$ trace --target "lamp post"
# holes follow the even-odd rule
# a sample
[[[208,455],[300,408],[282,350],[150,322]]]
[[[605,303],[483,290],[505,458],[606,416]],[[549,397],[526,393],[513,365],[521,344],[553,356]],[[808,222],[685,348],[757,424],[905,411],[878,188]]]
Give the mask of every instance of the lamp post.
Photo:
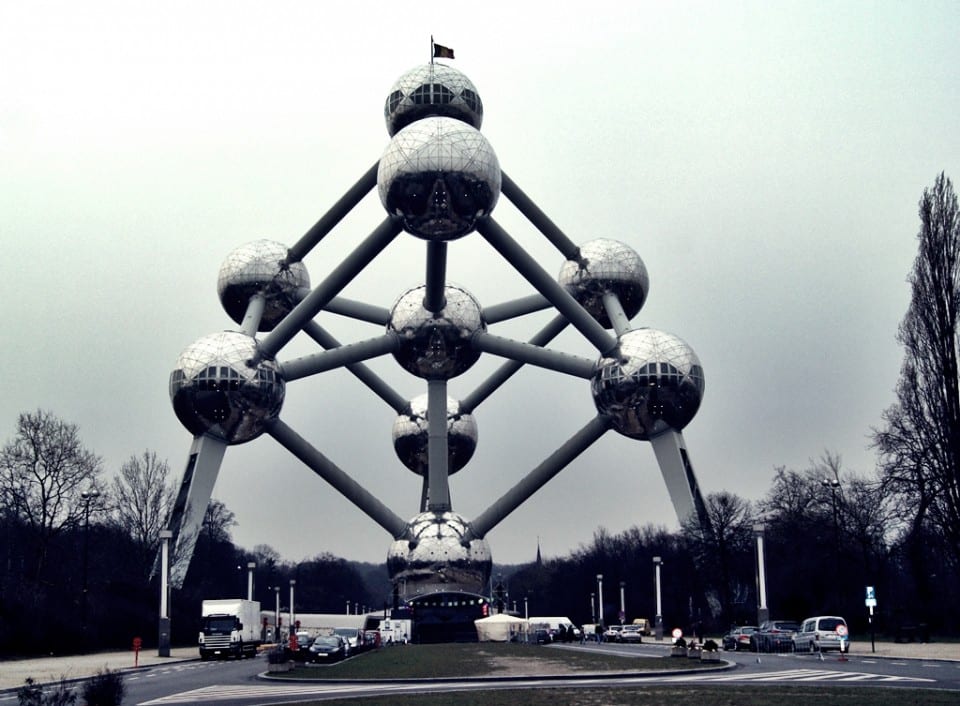
[[[278,644],[280,643],[280,625],[281,621],[280,612],[280,585],[274,586],[275,596],[275,615],[274,638],[274,642]]]
[[[81,492],[81,498],[84,503],[84,536],[82,566],[81,618],[81,651],[86,651],[88,644],[87,628],[88,580],[89,531],[89,512],[91,502],[100,497],[100,493],[95,490]]]
[[[253,600],[253,585],[254,587],[253,581],[254,571],[256,567],[256,563],[251,561],[247,563],[248,576],[247,591],[247,599],[251,601]]]
[[[821,484],[830,490],[834,530],[834,542],[835,558],[834,562],[835,572],[841,571],[840,558],[840,549],[839,526],[837,499],[837,493],[840,489],[840,481],[836,478],[822,478]],[[839,581],[834,582],[835,599],[838,603],[840,599]],[[838,572],[835,576],[840,577]]]
[[[289,624],[289,629],[291,636],[295,634],[295,622],[294,593],[296,580],[291,578],[289,582],[290,588]]]
[[[764,543],[764,537],[765,525],[762,523],[756,523],[753,528],[756,540],[757,554],[757,573],[758,595],[758,604],[757,625],[761,625],[769,619],[769,612],[766,599],[765,570]]]
[[[595,593],[591,592],[590,596],[591,608],[592,623],[596,624],[596,618],[595,597]]]
[[[597,574],[598,590],[598,617],[600,627],[604,626],[603,605],[603,574]]]
[[[529,620],[528,601],[528,597],[524,596],[524,614],[525,620]]]
[[[159,534],[161,542],[161,572],[158,650],[158,657],[170,657],[170,628],[169,605],[169,543],[173,535],[171,530],[162,530]]]
[[[655,636],[657,641],[662,641],[663,637],[662,612],[661,591],[661,574],[662,558],[656,555],[653,559],[655,570],[656,611],[655,620]]]

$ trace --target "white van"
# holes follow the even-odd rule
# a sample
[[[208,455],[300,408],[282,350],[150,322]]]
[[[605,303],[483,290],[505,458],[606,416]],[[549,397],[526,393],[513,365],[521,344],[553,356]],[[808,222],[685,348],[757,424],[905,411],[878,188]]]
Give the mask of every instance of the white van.
[[[574,625],[570,619],[566,617],[548,616],[532,616],[527,619],[532,630],[542,626],[546,628],[550,634],[552,640],[556,640],[560,632],[560,626],[563,625],[566,632],[570,635],[569,639],[580,640],[581,632],[579,628]]]
[[[802,623],[799,630],[793,635],[792,639],[794,650],[798,652],[814,652],[831,650],[849,651],[849,638],[847,625],[843,617],[836,616],[818,616],[805,619]]]

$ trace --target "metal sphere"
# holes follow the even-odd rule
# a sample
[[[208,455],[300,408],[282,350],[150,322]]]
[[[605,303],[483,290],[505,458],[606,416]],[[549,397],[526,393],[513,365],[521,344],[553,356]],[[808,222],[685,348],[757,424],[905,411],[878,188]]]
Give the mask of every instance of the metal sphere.
[[[284,264],[289,249],[281,243],[268,240],[258,240],[238,247],[227,256],[220,268],[217,286],[218,295],[225,311],[237,323],[242,322],[251,298],[258,293],[263,294],[266,300],[264,311],[259,326],[259,331],[270,331],[297,304],[297,289],[310,289],[310,278],[302,262]]]
[[[559,283],[605,328],[613,327],[603,303],[603,296],[608,293],[616,295],[628,319],[636,315],[642,307],[649,289],[649,279],[645,265],[637,253],[630,247],[618,241],[607,239],[596,239],[579,246],[580,260],[567,260],[562,267],[558,279]]]
[[[410,401],[409,412],[398,415],[393,423],[392,434],[394,449],[403,464],[409,469],[422,476],[426,476],[428,468],[429,427],[428,412],[428,395],[421,395]],[[461,413],[459,400],[447,397],[447,422],[448,474],[451,475],[462,469],[469,461],[476,449],[478,433],[476,420],[472,414]]]
[[[378,170],[378,186],[381,203],[390,215],[400,217],[406,230],[417,237],[429,240],[451,240],[464,236],[474,229],[477,221],[491,213],[499,198],[501,183],[500,166],[492,147],[478,130],[461,121],[444,117],[428,117],[410,124],[395,135],[380,159]]]
[[[444,116],[462,121],[478,129],[482,128],[483,106],[475,87],[469,79],[459,71],[446,65],[432,63],[416,67],[403,74],[394,84],[385,102],[384,113],[388,133],[391,137],[412,122],[431,116]]]
[[[610,415],[618,432],[631,438],[647,440],[670,428],[680,430],[688,424],[696,414],[703,396],[705,383],[703,370],[695,353],[684,341],[670,334],[652,329],[637,329],[622,334],[618,340],[617,356],[599,359],[591,385],[595,404],[599,412]]]
[[[253,439],[263,433],[265,422],[279,414],[284,399],[285,385],[274,360],[262,360],[254,366],[248,363],[257,357],[258,345],[254,338],[238,332],[222,332],[201,338],[186,348],[180,355],[170,376],[169,392],[176,416],[193,435],[208,434],[231,444],[239,444]]]
[[[417,376],[426,379],[450,379],[468,370],[480,357],[480,352],[472,349],[471,340],[475,333],[486,329],[479,304],[473,296],[460,287],[449,285],[444,288],[445,305],[438,313],[431,313],[423,305],[426,286],[419,286],[406,291],[393,306],[386,329],[397,333],[399,344],[394,356],[403,368]]]
[[[406,535],[392,543],[387,555],[387,568],[392,582],[405,581],[407,593],[426,593],[455,590],[482,593],[488,581],[492,565],[492,556],[487,542],[483,539],[472,539],[465,546],[464,539],[470,524],[458,513],[448,512],[426,512],[418,515],[409,522]]]

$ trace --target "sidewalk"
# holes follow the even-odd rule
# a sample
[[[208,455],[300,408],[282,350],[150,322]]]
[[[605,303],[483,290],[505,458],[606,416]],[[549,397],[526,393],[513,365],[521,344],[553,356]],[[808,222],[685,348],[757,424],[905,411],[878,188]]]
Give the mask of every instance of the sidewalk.
[[[62,679],[73,680],[89,677],[104,669],[128,671],[152,668],[199,658],[198,647],[194,647],[172,648],[170,657],[158,657],[156,649],[140,652],[136,659],[133,650],[116,652],[109,652],[81,655],[46,657],[23,659],[0,659],[0,691],[21,688],[27,678],[32,678],[38,684],[56,683]]]
[[[25,680],[29,677],[39,684],[56,683],[62,678],[73,680],[89,677],[104,669],[128,671],[134,671],[134,654],[132,650],[84,655],[36,658],[17,660],[0,660],[0,692],[18,688],[24,685]],[[888,641],[876,641],[876,652],[871,651],[870,641],[858,640],[853,643],[852,650],[849,654],[851,659],[875,658],[882,659],[898,658],[909,659],[960,661],[960,642],[941,642],[900,644]],[[171,657],[158,657],[156,651],[140,651],[136,669],[146,669],[199,659],[198,647],[171,648]],[[665,650],[669,645],[669,640],[663,643]],[[828,657],[835,658],[836,653],[831,652]]]

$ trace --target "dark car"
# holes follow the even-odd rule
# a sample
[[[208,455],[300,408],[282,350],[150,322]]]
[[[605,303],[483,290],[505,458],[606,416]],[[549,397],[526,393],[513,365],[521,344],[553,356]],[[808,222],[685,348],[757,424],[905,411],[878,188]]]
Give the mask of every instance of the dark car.
[[[309,648],[309,661],[316,663],[332,663],[343,659],[347,656],[346,641],[338,635],[318,636],[313,642]]]
[[[756,630],[756,626],[741,626],[731,628],[722,638],[722,646],[724,650],[746,650],[750,649],[751,643],[751,637]]]
[[[761,624],[751,637],[750,646],[753,651],[764,652],[786,652],[793,651],[793,636],[800,628],[799,623],[794,621],[772,620]]]

